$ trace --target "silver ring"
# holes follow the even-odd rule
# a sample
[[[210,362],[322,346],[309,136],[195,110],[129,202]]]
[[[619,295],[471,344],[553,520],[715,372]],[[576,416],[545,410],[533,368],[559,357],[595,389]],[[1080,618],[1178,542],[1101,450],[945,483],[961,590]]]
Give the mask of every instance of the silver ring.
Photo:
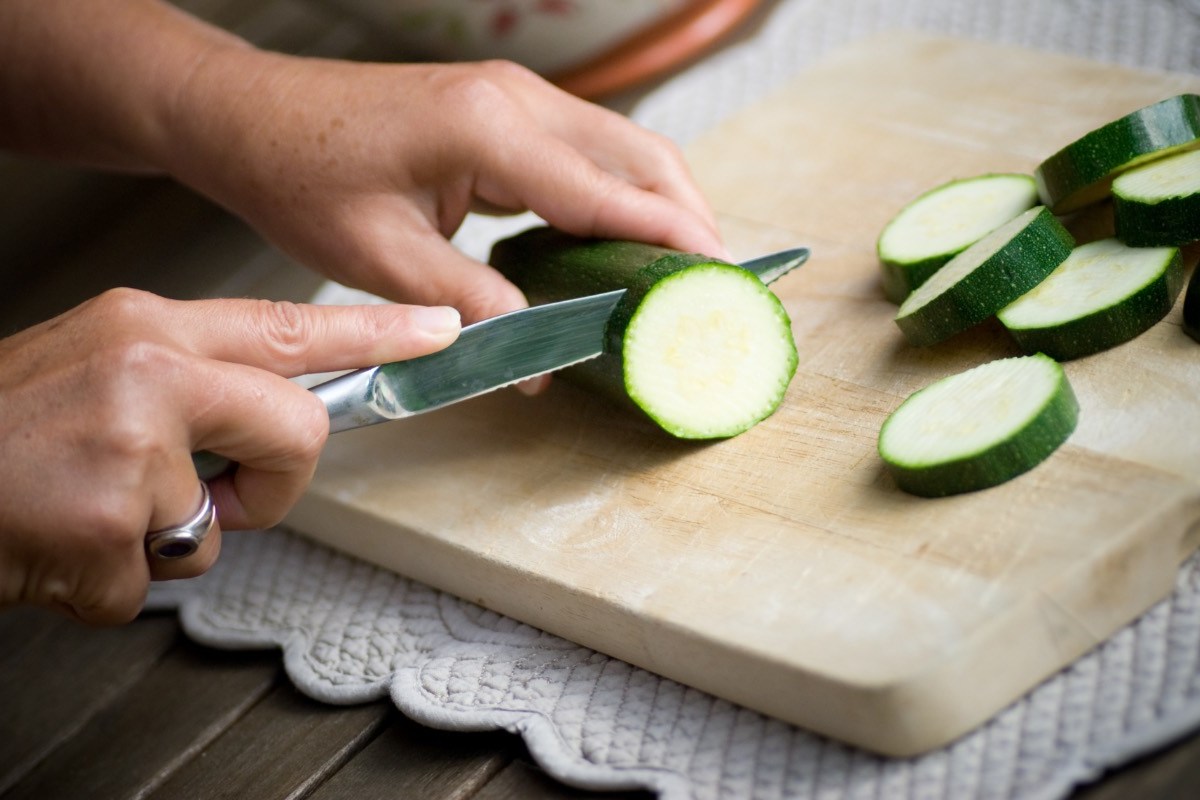
[[[161,560],[174,560],[188,557],[194,553],[214,527],[216,520],[215,506],[208,485],[201,480],[202,497],[199,507],[193,516],[179,525],[155,531],[149,532],[146,537],[146,549],[149,556]]]

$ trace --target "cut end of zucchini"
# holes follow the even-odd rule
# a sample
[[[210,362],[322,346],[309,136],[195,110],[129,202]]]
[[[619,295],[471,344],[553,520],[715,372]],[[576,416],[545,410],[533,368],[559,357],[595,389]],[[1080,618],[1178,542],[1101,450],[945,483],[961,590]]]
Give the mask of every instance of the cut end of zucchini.
[[[1123,172],[1145,163],[1191,148],[1200,147],[1200,95],[1181,94],[1142,108],[1090,132],[1045,160],[1034,172],[1042,201],[1057,214],[1065,214],[1109,197],[1113,179]]]
[[[666,431],[679,438],[698,439],[729,437],[741,433],[774,412],[783,399],[798,362],[789,318],[778,298],[751,273],[736,266],[714,263],[689,267],[659,280],[646,294],[630,318],[624,334],[623,353],[625,389],[631,399]]]
[[[1041,354],[994,361],[941,380],[913,394],[883,423],[879,438],[879,452],[899,487],[908,492],[927,497],[945,496],[984,489],[1004,482],[1035,467],[1066,441],[1077,425],[1078,405],[1062,367],[1051,358]]]
[[[1132,246],[1179,246],[1200,240],[1200,150],[1189,150],[1134,169],[1122,175],[1113,182],[1113,206],[1117,238]]]
[[[951,181],[923,194],[903,208],[882,231],[877,244],[877,249],[884,272],[884,288],[888,298],[899,304],[914,289],[926,281],[937,269],[988,233],[1036,204],[1038,200],[1037,188],[1032,176],[1017,174],[990,174],[976,177]]]
[[[1060,360],[1076,358],[1105,350],[1130,340],[1151,327],[1170,311],[1182,287],[1182,261],[1177,248],[1132,248],[1115,239],[1105,239],[1080,246],[1043,282],[999,312],[998,317],[1025,352],[1042,352]]]
[[[935,344],[983,321],[1036,285],[1068,256],[1073,245],[1072,237],[1043,205],[1024,212],[987,235],[954,258],[917,289],[901,305],[895,320],[910,342],[919,345]]]

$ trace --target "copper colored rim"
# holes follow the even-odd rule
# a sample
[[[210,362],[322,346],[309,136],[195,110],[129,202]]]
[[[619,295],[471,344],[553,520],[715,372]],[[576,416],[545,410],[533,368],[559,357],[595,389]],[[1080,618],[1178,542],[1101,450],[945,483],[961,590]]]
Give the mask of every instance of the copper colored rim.
[[[760,5],[761,0],[695,0],[679,11],[645,29],[633,37],[581,65],[550,76],[550,80],[568,92],[587,99],[596,99],[628,88],[672,69],[699,54],[737,26]]]

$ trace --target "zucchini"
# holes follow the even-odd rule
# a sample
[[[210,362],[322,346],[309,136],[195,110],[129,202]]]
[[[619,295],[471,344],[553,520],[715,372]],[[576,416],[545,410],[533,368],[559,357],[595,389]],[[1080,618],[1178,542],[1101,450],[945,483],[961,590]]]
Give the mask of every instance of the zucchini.
[[[1115,230],[1117,237],[1131,246],[1143,247],[1184,245],[1200,239],[1200,150],[1192,150],[1167,157],[1124,173],[1114,181],[1112,189]]]
[[[1112,181],[1119,174],[1140,164],[1186,149],[1200,146],[1200,95],[1184,94],[1169,98],[1131,113],[1090,132],[1043,161],[1034,172],[1042,202],[1058,214],[1065,214],[1108,197]]]
[[[882,268],[883,288],[886,296],[897,304],[953,257],[997,227],[1038,203],[1037,187],[1031,176],[1018,174],[989,174],[977,177],[950,181],[921,195],[901,209],[882,231],[877,242],[877,251]]]
[[[1026,353],[1042,352],[1058,360],[1074,359],[1111,348],[1134,338],[1166,316],[1180,293],[1183,277],[1181,256],[1177,248],[1132,248],[1112,238],[1081,245],[1043,282],[999,312],[996,316]]]
[[[1196,267],[1193,271],[1184,300],[1182,315],[1184,332],[1200,343],[1200,267]]]
[[[1070,234],[1046,207],[1038,206],[1024,212],[990,233],[955,257],[906,298],[895,317],[895,322],[911,342],[918,345],[934,344],[985,320],[1029,290],[1042,280],[1069,255],[1074,243]]]
[[[702,256],[634,242],[578,238],[550,228],[536,228],[495,244],[489,261],[524,292],[531,303],[544,303],[622,288],[627,289],[608,322],[604,355],[562,371],[564,378],[623,403],[629,402],[669,433],[684,439],[726,438],[743,432],[775,411],[783,399],[798,362],[789,318],[779,299],[753,273],[736,265]]]
[[[1043,354],[996,360],[940,380],[911,395],[883,422],[878,441],[879,453],[899,488],[920,496],[937,497],[974,491],[998,485],[1037,466],[1067,440],[1077,425],[1079,405],[1060,364]]]

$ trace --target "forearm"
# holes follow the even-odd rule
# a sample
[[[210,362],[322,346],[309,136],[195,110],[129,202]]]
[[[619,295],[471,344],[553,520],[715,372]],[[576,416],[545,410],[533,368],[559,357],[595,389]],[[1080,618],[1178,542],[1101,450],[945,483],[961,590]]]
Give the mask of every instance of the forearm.
[[[0,146],[40,156],[111,168],[158,171],[164,169],[174,106],[201,64],[218,52],[249,47],[242,40],[197,20],[158,0],[0,0]]]

